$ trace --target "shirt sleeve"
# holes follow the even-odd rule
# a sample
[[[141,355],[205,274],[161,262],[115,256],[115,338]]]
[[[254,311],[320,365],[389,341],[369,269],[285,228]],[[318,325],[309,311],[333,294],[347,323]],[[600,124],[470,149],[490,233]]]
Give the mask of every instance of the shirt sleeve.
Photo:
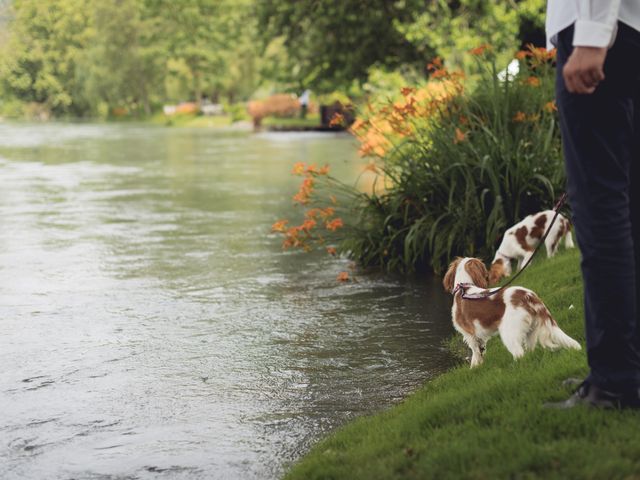
[[[612,42],[617,23],[621,0],[573,0],[577,2],[578,12],[578,17],[575,24],[573,44],[575,46],[608,47]]]

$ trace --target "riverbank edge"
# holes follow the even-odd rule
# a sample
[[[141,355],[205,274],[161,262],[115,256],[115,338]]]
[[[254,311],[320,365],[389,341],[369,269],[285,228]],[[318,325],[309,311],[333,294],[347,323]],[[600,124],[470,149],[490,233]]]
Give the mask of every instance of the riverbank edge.
[[[465,362],[429,382],[398,405],[379,413],[357,419],[336,431],[317,444],[288,471],[286,479],[325,479],[494,478],[628,478],[640,474],[640,436],[637,432],[640,411],[600,411],[581,407],[567,411],[543,408],[545,402],[561,400],[571,394],[571,390],[561,384],[568,377],[582,377],[588,372],[584,347],[583,301],[578,249],[563,252],[551,259],[538,259],[516,282],[537,292],[547,305],[563,330],[583,345],[583,351],[563,350],[554,352],[538,348],[515,363],[497,337],[489,341],[485,363],[472,371]]]

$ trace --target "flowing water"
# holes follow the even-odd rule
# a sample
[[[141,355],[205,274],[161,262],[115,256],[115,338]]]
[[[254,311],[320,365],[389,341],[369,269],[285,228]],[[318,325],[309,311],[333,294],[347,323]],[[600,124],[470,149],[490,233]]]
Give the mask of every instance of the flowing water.
[[[300,216],[290,199],[301,179],[289,175],[294,162],[329,163],[335,176],[353,181],[363,167],[350,136],[329,134],[261,134],[125,125],[0,125],[0,479],[145,479],[149,478],[276,479],[317,440],[354,417],[388,408],[452,363],[440,342],[451,333],[448,299],[435,278],[413,280],[353,272],[356,282],[337,283],[336,274],[349,268],[349,260],[283,250],[269,226],[279,218]]]

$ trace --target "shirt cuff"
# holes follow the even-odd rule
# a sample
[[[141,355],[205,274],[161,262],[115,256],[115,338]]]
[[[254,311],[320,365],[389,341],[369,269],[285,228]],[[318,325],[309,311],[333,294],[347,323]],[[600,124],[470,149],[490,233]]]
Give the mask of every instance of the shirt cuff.
[[[614,25],[585,20],[576,20],[574,29],[573,46],[602,47],[609,47],[612,42],[614,33]]]

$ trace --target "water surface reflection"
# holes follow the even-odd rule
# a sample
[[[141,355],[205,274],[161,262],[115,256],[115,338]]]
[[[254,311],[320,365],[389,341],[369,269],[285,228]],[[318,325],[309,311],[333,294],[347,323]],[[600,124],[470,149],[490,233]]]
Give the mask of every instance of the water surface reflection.
[[[59,125],[0,125],[0,407],[0,478],[276,478],[320,436],[351,418],[387,407],[448,366],[450,359],[439,343],[452,332],[448,317],[449,301],[436,280],[409,281],[388,276],[357,274],[357,283],[338,284],[335,277],[348,263],[322,255],[282,252],[278,238],[268,234],[270,224],[278,218],[295,214],[289,198],[300,180],[288,174],[294,161],[330,163],[337,176],[354,179],[361,166],[348,136],[262,134],[154,128],[139,126]]]

